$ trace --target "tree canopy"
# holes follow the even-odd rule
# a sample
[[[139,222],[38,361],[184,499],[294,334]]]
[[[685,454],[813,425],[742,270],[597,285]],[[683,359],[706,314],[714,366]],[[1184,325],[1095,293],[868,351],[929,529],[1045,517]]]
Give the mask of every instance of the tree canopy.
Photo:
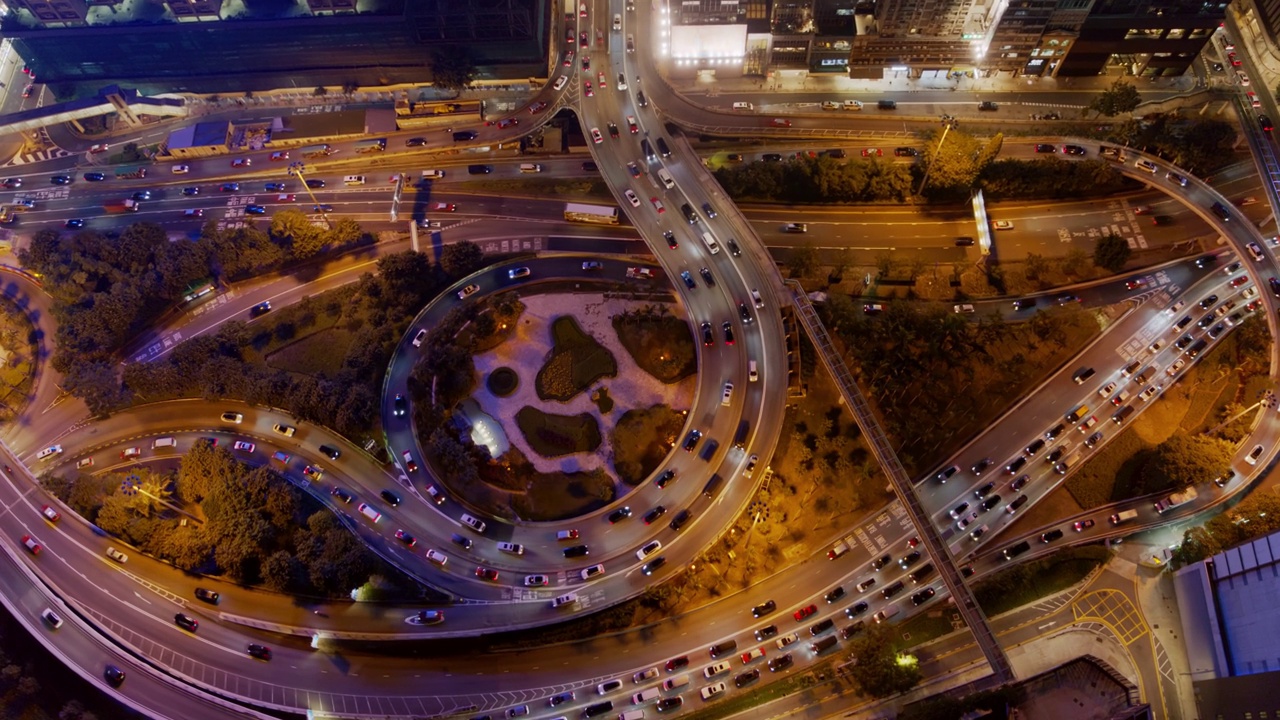
[[[1120,272],[1128,261],[1132,253],[1127,240],[1120,235],[1106,234],[1099,238],[1095,244],[1094,259],[1094,264],[1112,272]]]
[[[1135,86],[1123,79],[1116,79],[1109,88],[1103,91],[1090,102],[1088,109],[1093,110],[1104,116],[1113,117],[1119,114],[1131,112],[1137,108],[1142,99]]]
[[[1233,446],[1225,440],[1199,435],[1174,435],[1153,449],[1141,470],[1142,487],[1139,494],[1152,493],[1164,490],[1179,490],[1187,486],[1202,483],[1217,476],[1230,466],[1234,450]]]
[[[895,627],[884,624],[873,624],[848,644],[847,649],[850,661],[856,659],[856,663],[846,666],[850,677],[858,687],[861,694],[876,698],[883,698],[908,691],[920,682],[922,675],[913,657],[901,656]]]

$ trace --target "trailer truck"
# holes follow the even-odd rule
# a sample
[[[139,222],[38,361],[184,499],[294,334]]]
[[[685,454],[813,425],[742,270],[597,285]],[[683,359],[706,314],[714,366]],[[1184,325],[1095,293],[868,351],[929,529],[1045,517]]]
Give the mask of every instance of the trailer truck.
[[[1130,509],[1111,515],[1109,519],[1112,525],[1116,525],[1135,519],[1139,513],[1134,509]]]
[[[104,202],[104,210],[110,214],[117,214],[127,212],[136,212],[139,206],[137,201],[130,199],[125,199],[121,200]]]
[[[1191,501],[1197,498],[1198,492],[1194,486],[1191,486],[1178,493],[1174,493],[1163,499],[1156,502],[1154,505],[1157,512],[1162,514],[1168,510]]]

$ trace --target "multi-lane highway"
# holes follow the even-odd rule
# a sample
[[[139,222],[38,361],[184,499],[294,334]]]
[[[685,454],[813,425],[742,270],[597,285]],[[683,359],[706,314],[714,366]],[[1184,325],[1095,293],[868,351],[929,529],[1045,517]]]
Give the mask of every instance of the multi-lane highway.
[[[731,657],[761,646],[765,655],[729,660],[734,675],[790,653],[800,668],[815,656],[806,641],[827,634],[853,635],[856,623],[909,606],[905,598],[932,586],[922,567],[952,558],[914,557],[916,529],[898,505],[849,522],[866,540],[830,562],[825,547],[758,585],[653,628],[558,648],[528,650],[495,688],[492,656],[459,654],[406,663],[322,641],[319,651],[289,635],[376,638],[453,635],[555,621],[635,594],[656,578],[642,575],[635,549],[656,538],[674,566],[695,556],[750,497],[759,475],[743,471],[751,454],[767,464],[780,427],[786,375],[779,304],[787,297],[761,239],[792,219],[738,213],[681,136],[668,132],[663,119],[776,136],[862,122],[851,118],[803,117],[783,128],[767,118],[706,111],[668,90],[640,53],[625,52],[625,37],[652,48],[654,30],[644,13],[623,12],[615,32],[602,5],[572,19],[577,58],[556,70],[588,133],[593,160],[673,285],[700,340],[705,322],[710,342],[700,345],[696,403],[679,442],[701,433],[654,473],[674,469],[681,480],[664,489],[648,483],[616,504],[691,510],[694,518],[685,528],[605,520],[613,506],[572,522],[592,551],[590,563],[564,558],[555,527],[512,525],[486,518],[483,533],[463,528],[461,506],[427,502],[428,469],[387,473],[320,428],[302,427],[294,438],[275,437],[269,427],[288,419],[254,409],[182,403],[143,408],[90,425],[77,402],[54,403],[52,376],[42,376],[30,422],[7,437],[21,460],[42,470],[35,453],[55,440],[69,450],[51,464],[94,456],[100,473],[120,451],[163,434],[184,447],[202,436],[255,441],[254,461],[278,446],[328,466],[331,478],[375,505],[383,489],[397,488],[413,497],[375,525],[335,503],[354,531],[394,562],[472,602],[449,608],[443,626],[422,626],[409,610],[382,614],[358,607],[325,618],[255,593],[226,588],[217,607],[194,600],[195,581],[137,554],[123,565],[104,558],[106,539],[74,517],[49,525],[26,492],[30,478],[7,478],[15,510],[1,521],[6,537],[35,536],[43,546],[38,558],[11,547],[10,555],[31,564],[80,614],[144,660],[204,687],[275,707],[357,715],[491,714],[530,703],[535,715],[562,715],[604,695],[624,707],[624,694],[688,671],[701,677],[711,645],[732,642]],[[1113,412],[1155,401],[1141,394],[1173,381],[1189,365],[1188,348],[1229,331],[1259,299],[1270,323],[1274,302],[1265,284],[1275,265],[1268,248],[1248,261],[1246,243],[1263,241],[1235,209],[1214,216],[1209,206],[1226,198],[1202,183],[1171,187],[1162,166],[1155,175],[1126,167],[1126,173],[1152,183],[1173,200],[1145,201],[1175,226],[1211,227],[1228,235],[1246,263],[1228,274],[1229,252],[1200,268],[1186,261],[1135,276],[1143,282],[1124,288],[1125,279],[1071,292],[1090,302],[1134,301],[1134,310],[943,467],[961,466],[945,483],[923,477],[917,491],[955,559],[973,555],[979,575],[1001,564],[1000,550],[1018,541],[999,534],[1016,514],[1005,510],[1020,495],[1033,505],[1114,432]],[[98,227],[93,210],[146,189],[153,193],[129,219],[153,219],[188,233],[205,220],[239,221],[256,205],[269,212],[321,203],[364,220],[387,214],[393,172],[351,160],[307,177],[326,180],[312,201],[265,151],[235,169],[227,157],[192,162],[186,173],[138,180],[84,181],[95,159],[80,155],[71,185],[41,184],[60,170],[27,176],[20,193],[38,204],[22,216],[21,226],[85,217]],[[423,457],[408,422],[394,412],[393,396],[404,393],[416,333],[462,302],[453,291],[474,283],[487,293],[555,278],[587,279],[582,256],[551,256],[487,269],[444,293],[417,318],[388,374],[384,424],[393,453]],[[925,233],[904,227],[891,210],[819,234],[842,247],[875,226],[894,243],[940,229],[940,248],[967,234],[963,221]],[[438,219],[435,202],[455,203],[461,212],[552,213],[545,202],[467,198],[446,193],[452,177],[412,201]],[[259,300],[302,295],[297,288],[265,280],[200,319],[204,330],[243,313]],[[1057,213],[1026,206],[1010,217],[1016,228],[997,239],[1034,250],[1030,239],[1062,221]],[[1276,452],[1274,419],[1242,447],[1234,491]],[[245,652],[247,642],[267,642],[275,648],[272,679],[264,681]],[[79,667],[102,667],[107,650],[85,646],[68,660]],[[633,683],[633,675],[687,655],[690,664]],[[1058,542],[1083,541],[1116,531],[1109,523],[1099,522]],[[410,552],[389,537],[393,526],[418,535],[419,551]],[[1169,330],[1200,302],[1212,321]],[[515,137],[524,130],[486,125],[477,142]],[[425,558],[427,542],[458,559],[443,570]],[[478,562],[500,570],[499,583],[480,582],[467,570]],[[196,633],[177,628],[171,617],[179,608],[203,622]],[[173,689],[136,688],[139,673],[131,671],[124,692],[167,697]],[[580,593],[580,603],[561,612],[549,600],[568,589]],[[218,417],[225,408],[241,409],[249,422],[231,429]],[[204,708],[173,704],[155,714],[217,715]],[[605,574],[584,583],[573,574],[593,563],[604,563]],[[547,162],[547,173],[580,173],[577,160]],[[527,553],[517,561],[496,549],[499,542],[521,542]],[[548,574],[554,581],[543,589],[523,589],[526,574]],[[566,705],[548,707],[545,698],[574,687],[578,695]],[[322,442],[347,448],[340,462],[318,456]],[[621,280],[626,261],[607,259],[604,279]],[[1113,210],[1136,224],[1145,214],[1129,203]],[[742,421],[750,428],[741,449],[731,441]],[[678,689],[660,694],[692,703],[696,693]],[[465,550],[449,542],[457,532],[475,541]],[[341,177],[363,172],[365,184],[344,186]],[[1254,467],[1245,458],[1256,442],[1264,447]],[[717,492],[702,492],[714,474],[724,480]],[[721,404],[725,381],[736,387],[729,405]],[[133,359],[155,356],[141,339]],[[513,267],[530,267],[530,279],[511,278]],[[19,610],[31,621],[43,601]],[[759,367],[759,381],[747,378],[751,361]],[[166,453],[147,454],[147,462],[166,462]],[[1156,521],[1147,510],[1131,526]],[[613,678],[622,679],[618,688],[595,689]]]

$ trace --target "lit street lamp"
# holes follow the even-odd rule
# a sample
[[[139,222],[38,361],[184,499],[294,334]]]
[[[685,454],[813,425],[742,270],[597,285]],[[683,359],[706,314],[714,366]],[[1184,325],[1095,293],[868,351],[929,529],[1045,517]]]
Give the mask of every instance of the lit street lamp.
[[[331,224],[323,206],[315,197],[303,174],[305,167],[305,162],[297,161],[289,164],[288,169],[288,173],[295,176],[302,182],[303,188],[311,199],[316,209],[320,214],[326,225],[326,227],[331,228]]]
[[[948,115],[943,115],[941,119],[944,130],[935,151],[933,161],[936,162],[940,156],[940,152],[943,144],[949,131],[958,125],[958,120],[952,116]],[[928,178],[933,163],[928,163],[919,188],[917,195],[922,194]]]

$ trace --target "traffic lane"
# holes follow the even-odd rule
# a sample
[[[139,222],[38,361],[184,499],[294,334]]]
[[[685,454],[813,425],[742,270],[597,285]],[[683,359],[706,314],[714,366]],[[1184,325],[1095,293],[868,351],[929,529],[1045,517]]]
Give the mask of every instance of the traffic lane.
[[[1141,333],[1145,327],[1153,324],[1163,326],[1176,320],[1163,313],[1166,303],[1147,303],[1119,321],[1083,354],[1038,388],[1035,395],[1018,404],[986,432],[940,466],[961,465],[962,471],[944,485],[931,480],[936,471],[929,472],[920,486],[922,502],[927,499],[926,508],[935,515],[954,506],[990,479],[971,478],[970,466],[988,455],[994,460],[1016,457],[1039,433],[1029,433],[1024,437],[998,433],[1000,427],[1041,428],[1047,430],[1063,420],[1059,412],[1066,414],[1076,406],[1064,399],[1079,396],[1088,397],[1083,388],[1101,386],[1112,372],[1118,374],[1122,360],[1110,338],[1119,338],[1123,341]],[[1075,382],[1071,375],[1081,366],[1095,367],[1098,374],[1083,386]],[[1191,261],[1174,265],[1194,279],[1193,268],[1216,284],[1211,269],[1197,269]],[[1057,444],[1046,441],[1046,446],[1039,455],[1046,454]],[[1193,287],[1183,293],[1190,296],[1201,291]],[[1185,287],[1171,281],[1165,287]],[[999,438],[997,442],[990,442],[990,437]]]

